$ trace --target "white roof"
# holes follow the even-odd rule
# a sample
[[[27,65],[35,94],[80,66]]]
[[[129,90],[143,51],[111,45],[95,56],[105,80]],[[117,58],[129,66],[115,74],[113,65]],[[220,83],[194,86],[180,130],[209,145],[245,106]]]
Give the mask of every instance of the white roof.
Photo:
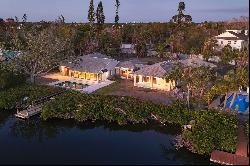
[[[77,58],[70,62],[71,61],[68,61],[65,63],[60,64],[63,66],[67,66],[68,68],[82,72],[99,73],[100,73],[105,70],[111,70],[115,68],[119,62],[119,61],[112,59],[109,57],[105,55],[98,53],[93,53],[95,54],[84,55]]]
[[[129,49],[134,48],[134,44],[123,44],[122,43],[121,48]]]
[[[204,66],[213,68],[217,66],[212,63],[204,61],[199,58],[194,57],[196,58],[191,58],[183,60],[180,60],[180,61],[184,66],[189,67],[199,67]]]

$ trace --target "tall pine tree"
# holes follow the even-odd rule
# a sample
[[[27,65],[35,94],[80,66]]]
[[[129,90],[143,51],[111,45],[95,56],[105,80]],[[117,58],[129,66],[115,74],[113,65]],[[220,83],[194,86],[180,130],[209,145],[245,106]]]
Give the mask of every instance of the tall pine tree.
[[[92,26],[94,24],[95,20],[94,3],[93,0],[90,0],[90,2],[88,14],[88,18],[89,22],[91,25]]]
[[[96,17],[98,28],[99,29],[101,29],[105,21],[105,17],[103,9],[102,1],[100,1],[97,8],[96,13]]]
[[[115,4],[116,10],[115,23],[117,25],[118,25],[119,19],[119,11],[120,1],[118,0],[116,0],[116,6]]]

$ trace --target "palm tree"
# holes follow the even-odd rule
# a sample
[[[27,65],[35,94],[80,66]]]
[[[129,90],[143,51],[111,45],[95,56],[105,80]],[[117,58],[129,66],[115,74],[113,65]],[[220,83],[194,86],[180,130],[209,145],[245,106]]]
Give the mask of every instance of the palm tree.
[[[225,46],[219,53],[220,55],[221,62],[219,63],[226,64],[227,64],[234,61],[236,62],[236,60],[239,56],[240,55],[239,52],[240,54],[239,50],[233,49],[232,48],[230,45]],[[237,65],[236,63],[235,65]]]
[[[229,73],[232,80],[232,85],[231,87],[234,92],[234,94],[231,102],[229,108],[231,110],[239,89],[242,86],[246,86],[244,87],[248,86],[249,79],[248,74],[248,69],[246,68],[235,68],[234,71],[232,71]]]
[[[164,45],[164,43],[160,43],[158,44],[157,44],[156,48],[157,52],[161,59],[166,55],[165,43]]]
[[[192,21],[192,17],[189,15],[184,15],[184,13],[183,13],[185,10],[185,3],[183,2],[179,2],[178,8],[177,12],[178,10],[178,14],[173,16],[172,19],[173,22],[178,24],[185,23],[190,23]]]
[[[116,28],[118,26],[119,20],[119,13],[120,1],[118,0],[116,0],[116,6],[115,4],[116,10],[115,22]]]

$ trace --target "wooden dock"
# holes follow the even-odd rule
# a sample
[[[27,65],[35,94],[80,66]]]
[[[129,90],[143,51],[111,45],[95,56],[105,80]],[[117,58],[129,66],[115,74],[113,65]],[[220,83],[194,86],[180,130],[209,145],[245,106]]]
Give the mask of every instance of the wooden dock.
[[[42,105],[34,105],[36,106],[32,106],[26,110],[18,112],[15,114],[16,117],[24,119],[27,119],[32,116],[39,114],[42,110]]]
[[[18,112],[14,115],[18,118],[26,119],[30,118],[30,117],[38,114],[41,113],[43,104],[51,100],[55,96],[63,93],[69,90],[63,90],[58,92],[57,92],[40,98],[36,100],[31,104],[33,105],[31,105],[22,111],[16,111]]]

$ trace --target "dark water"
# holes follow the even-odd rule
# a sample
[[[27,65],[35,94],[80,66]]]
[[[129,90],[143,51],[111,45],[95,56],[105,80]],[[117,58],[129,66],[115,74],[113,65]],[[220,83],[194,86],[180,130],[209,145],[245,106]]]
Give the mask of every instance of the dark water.
[[[93,123],[77,123],[73,121],[61,121],[55,120],[47,122],[40,121],[38,116],[26,121],[16,119],[12,113],[2,111],[0,114],[0,164],[186,164],[209,164],[209,158],[191,153],[184,149],[176,151],[172,143],[175,136],[180,133],[180,129],[175,126],[161,127],[157,124],[129,126],[123,127],[113,124],[108,124],[103,122]]]

